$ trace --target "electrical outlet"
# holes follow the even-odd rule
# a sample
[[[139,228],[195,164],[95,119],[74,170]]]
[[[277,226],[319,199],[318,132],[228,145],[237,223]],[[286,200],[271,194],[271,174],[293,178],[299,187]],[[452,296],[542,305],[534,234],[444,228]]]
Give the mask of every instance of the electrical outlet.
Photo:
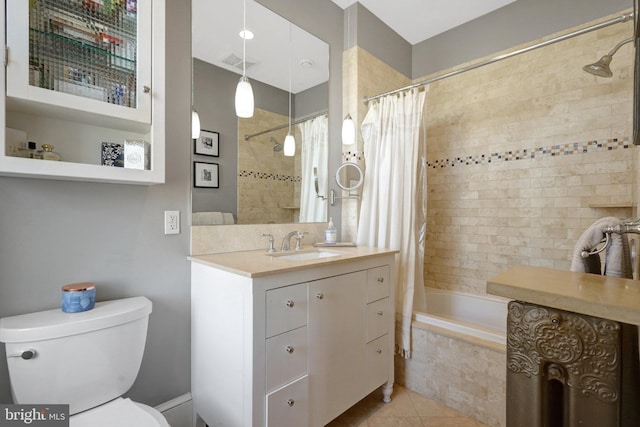
[[[164,234],[180,234],[180,211],[164,211]]]

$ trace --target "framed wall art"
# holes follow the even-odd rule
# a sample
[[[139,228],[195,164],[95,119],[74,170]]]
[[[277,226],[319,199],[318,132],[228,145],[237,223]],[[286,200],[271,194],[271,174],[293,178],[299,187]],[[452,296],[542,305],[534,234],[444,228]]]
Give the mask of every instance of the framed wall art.
[[[194,162],[194,187],[203,188],[219,188],[219,164],[215,163]]]
[[[219,157],[219,133],[217,132],[205,130],[201,130],[199,138],[195,139],[194,152],[195,154],[208,156],[215,157]]]

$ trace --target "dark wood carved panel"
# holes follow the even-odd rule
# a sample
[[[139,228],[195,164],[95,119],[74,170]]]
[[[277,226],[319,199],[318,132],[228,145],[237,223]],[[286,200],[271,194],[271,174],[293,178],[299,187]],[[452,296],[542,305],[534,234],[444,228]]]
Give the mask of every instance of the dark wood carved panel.
[[[556,380],[580,392],[586,396],[593,396],[604,402],[613,403],[619,399],[620,366],[621,359],[620,334],[621,327],[618,322],[520,302],[509,302],[507,329],[507,370],[513,373],[520,373],[528,376],[542,376],[549,380]]]

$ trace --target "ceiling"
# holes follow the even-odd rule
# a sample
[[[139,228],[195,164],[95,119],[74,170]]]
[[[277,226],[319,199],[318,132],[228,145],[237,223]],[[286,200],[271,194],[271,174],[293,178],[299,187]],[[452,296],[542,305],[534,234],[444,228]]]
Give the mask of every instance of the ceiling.
[[[291,62],[291,90],[294,94],[327,81],[329,74],[329,51],[328,44],[306,32],[253,0],[246,0],[246,28],[255,34],[255,38],[246,41],[247,74],[250,79],[257,80],[286,91],[289,86],[289,62]],[[192,54],[196,58],[242,75],[243,40],[238,36],[243,27],[243,0],[192,0]]]
[[[326,81],[328,77],[328,45],[264,7],[253,0],[246,0],[246,28],[255,33],[255,38],[246,42],[247,74],[250,79],[258,80],[285,91],[289,91],[289,63],[291,63],[291,92],[295,94]],[[413,45],[515,1],[509,0],[358,0],[361,4],[406,40]],[[242,75],[242,64],[243,46],[239,33],[243,27],[243,0],[192,0],[192,32],[194,57]],[[332,1],[343,9],[353,4],[357,0],[314,0],[319,1]]]
[[[359,0],[359,3],[371,12],[412,45],[416,44],[443,32],[491,12],[515,1],[515,0],[387,0]],[[358,1],[356,0],[331,0],[336,4],[344,9]]]

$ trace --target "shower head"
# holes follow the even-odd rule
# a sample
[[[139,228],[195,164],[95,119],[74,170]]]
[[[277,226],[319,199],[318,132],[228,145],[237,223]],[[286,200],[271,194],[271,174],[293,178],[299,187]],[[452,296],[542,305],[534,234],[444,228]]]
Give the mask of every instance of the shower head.
[[[273,144],[273,150],[274,152],[278,152],[282,151],[283,147],[283,144],[279,143],[275,138],[271,137],[270,136],[270,140]]]
[[[583,70],[587,72],[596,76],[608,78],[614,76],[609,66],[613,57],[610,55],[604,55],[602,58],[594,63],[583,66]]]
[[[594,63],[586,65],[582,68],[585,72],[601,77],[611,78],[613,74],[609,66],[612,60],[613,56],[621,46],[625,44],[633,41],[633,36],[620,42],[606,55],[602,57]]]

